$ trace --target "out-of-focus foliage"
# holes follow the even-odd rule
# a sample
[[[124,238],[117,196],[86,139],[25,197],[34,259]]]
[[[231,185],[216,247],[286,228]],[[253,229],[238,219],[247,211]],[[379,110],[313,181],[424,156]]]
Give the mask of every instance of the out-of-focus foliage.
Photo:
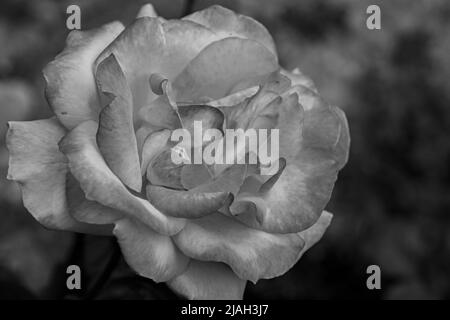
[[[264,24],[275,38],[281,63],[288,69],[298,67],[313,79],[324,97],[345,110],[350,124],[352,143],[349,163],[341,173],[328,209],[335,213],[335,219],[323,240],[283,277],[248,286],[246,299],[267,298],[366,298],[370,299],[415,298],[450,298],[450,80],[450,2],[443,0],[426,1],[278,0],[267,1],[251,0],[208,1],[197,0],[192,7],[196,10],[217,3],[256,18]],[[69,4],[78,4],[82,11],[82,27],[87,29],[118,18],[128,24],[144,1],[105,0],[59,1],[1,0],[0,6],[0,133],[4,135],[6,121],[49,116],[43,93],[42,67],[62,49],[67,31],[65,27],[66,9]],[[70,262],[80,263],[86,271],[85,279],[88,283],[95,282],[113,249],[109,238],[89,237],[76,241],[73,234],[45,230],[31,219],[22,206],[15,186],[5,181],[7,157],[2,138],[0,145],[0,288],[10,288],[0,298],[58,297],[65,296],[65,266]],[[156,299],[173,297],[164,285],[157,285],[133,275],[121,262],[109,281],[96,297],[122,299],[135,298]],[[184,0],[168,1],[159,0],[153,2],[157,11],[163,16],[173,18],[181,16],[187,6]],[[366,267],[372,264],[380,265],[382,273],[382,290],[369,291],[366,287]],[[366,27],[366,7],[377,3],[381,9],[382,30],[369,31]]]

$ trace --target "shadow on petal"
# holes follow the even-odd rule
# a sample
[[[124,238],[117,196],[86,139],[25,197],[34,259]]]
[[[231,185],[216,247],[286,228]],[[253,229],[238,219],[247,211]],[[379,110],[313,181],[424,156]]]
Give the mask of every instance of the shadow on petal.
[[[168,286],[177,293],[191,300],[241,300],[246,286],[246,281],[238,278],[228,266],[222,263],[210,262],[206,262],[191,260],[186,271],[168,282]]]
[[[114,55],[110,55],[98,65],[96,72],[96,81],[103,98],[109,100],[106,105],[101,111],[99,117],[99,124],[96,137],[97,143],[103,157],[110,168],[121,180],[126,185],[135,191],[140,192],[142,187],[142,182],[139,158],[136,139],[133,122],[133,110],[131,93],[123,73]]]
[[[140,275],[158,282],[162,282],[167,281],[181,274],[187,267],[190,259],[184,255],[179,250],[173,243],[171,238],[157,233],[138,221],[126,218],[116,221],[113,233],[117,238],[125,259],[129,266],[133,269]]]
[[[225,216],[219,213],[215,213],[202,218],[188,221],[185,228],[181,232],[174,236],[174,240],[178,247],[188,256],[194,259],[205,261],[213,261],[226,263],[240,278],[255,282],[260,279],[268,279],[282,275],[294,265],[298,256],[305,244],[304,240],[297,234],[272,234],[250,228],[230,217]]]
[[[125,213],[130,216],[141,221],[157,232],[162,234],[169,235],[175,234],[181,230],[185,224],[185,220],[175,218],[167,217],[154,207],[146,200],[137,196],[132,194],[112,172],[108,167],[100,153],[95,141],[95,136],[98,126],[96,122],[92,121],[86,121],[79,125],[65,136],[59,143],[60,149],[66,156],[68,160],[70,170],[73,175],[78,181],[88,200],[96,201],[105,206],[110,207]]]

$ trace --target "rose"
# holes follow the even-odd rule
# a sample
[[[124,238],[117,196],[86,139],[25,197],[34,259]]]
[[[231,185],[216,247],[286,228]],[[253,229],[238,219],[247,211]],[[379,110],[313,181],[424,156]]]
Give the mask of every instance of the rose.
[[[118,21],[90,31],[74,31],[69,34],[66,47],[44,70],[47,99],[56,117],[28,122],[10,122],[7,137],[10,159],[8,177],[21,185],[24,205],[39,222],[47,228],[101,234],[115,234],[126,261],[139,274],[159,282],[164,281],[176,292],[189,298],[242,298],[246,282],[280,276],[292,267],[307,249],[319,240],[330,223],[332,215],[323,210],[329,200],[337,174],[347,161],[349,145],[349,133],[344,113],[340,109],[326,105],[310,80],[298,71],[288,72],[279,67],[273,40],[265,28],[254,20],[216,5],[178,20],[167,20],[157,17],[151,5],[145,5],[132,25],[125,28]],[[260,175],[261,164],[207,165],[175,165],[171,160],[170,132],[180,127],[190,131],[194,121],[202,121],[204,128],[279,129],[279,170],[271,176]],[[245,147],[238,154],[245,157],[248,151]]]

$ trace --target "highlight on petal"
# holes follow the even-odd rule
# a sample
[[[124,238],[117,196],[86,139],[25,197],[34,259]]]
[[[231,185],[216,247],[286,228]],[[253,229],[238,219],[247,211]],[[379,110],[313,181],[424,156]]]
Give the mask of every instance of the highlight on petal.
[[[238,14],[228,9],[218,5],[213,5],[203,10],[195,12],[183,18],[183,19],[192,21],[208,27],[216,33],[223,35],[223,37],[239,37],[257,41],[262,44],[276,56],[276,50],[274,42],[270,34],[262,24],[250,17]]]
[[[133,269],[141,276],[152,279],[156,282],[162,282],[167,281],[179,275],[186,270],[190,259],[181,253],[178,248],[174,245],[172,239],[168,236],[159,234],[149,228],[141,222],[126,218],[116,221],[113,233],[117,238],[125,259],[129,266]]]
[[[295,68],[290,72],[286,70],[282,69],[281,73],[286,76],[291,80],[292,84],[292,86],[295,86],[300,85],[305,87],[316,93],[317,93],[317,89],[314,83],[311,78],[307,77],[306,75],[301,72],[299,68]]]
[[[136,17],[138,20],[138,18],[147,17],[151,17],[153,18],[158,16],[152,4],[148,3],[141,7]]]
[[[98,114],[100,110],[100,104],[98,100],[95,82],[92,70],[94,62],[97,57],[107,45],[111,43],[122,31],[124,28],[121,22],[113,22],[96,29],[85,31],[71,31],[67,37],[65,49],[51,62],[46,66],[43,72],[47,84],[45,91],[46,97],[52,110],[59,120],[66,128],[71,129],[83,121],[91,119],[97,120]]]
[[[140,192],[142,187],[142,182],[140,165],[136,139],[133,122],[133,110],[131,93],[123,73],[114,55],[110,55],[98,65],[96,72],[96,79],[99,90],[109,100],[100,113],[99,120],[99,125],[96,138],[98,146],[107,164],[123,183],[135,191]]]
[[[246,286],[246,281],[238,278],[228,266],[222,263],[191,260],[188,266],[187,270],[167,283],[170,288],[187,299],[194,300],[241,300]]]
[[[250,228],[230,217],[215,213],[198,219],[188,221],[184,229],[174,237],[174,241],[184,254],[196,260],[223,262],[230,266],[239,278],[255,282],[260,279],[267,279],[282,275],[294,265],[300,252],[306,243],[298,234],[273,234]]]
[[[146,125],[142,125],[137,129],[135,134],[138,148],[138,152],[140,156],[140,160],[142,161],[142,156],[143,148],[145,141],[150,134],[158,130],[158,129],[148,124],[144,124]]]
[[[278,63],[275,55],[258,42],[234,37],[235,38],[228,38],[212,43],[199,53],[173,82],[173,88],[179,101],[195,101],[204,97],[209,97],[214,100],[222,98],[231,93],[231,89],[239,82],[247,80],[247,87],[251,87],[260,84],[261,76],[271,73],[278,69]]]
[[[65,136],[59,144],[60,149],[66,156],[68,160],[70,171],[80,184],[81,189],[85,192],[86,198],[125,213],[131,217],[139,220],[157,232],[162,234],[169,235],[175,234],[181,230],[185,224],[184,220],[165,216],[146,200],[132,194],[111,171],[108,167],[100,153],[95,141],[95,136],[98,126],[96,122],[92,121],[86,121],[79,125]]]
[[[176,20],[167,20],[145,16],[137,19],[113,42],[101,53],[97,60],[96,65],[113,52],[119,62],[132,90],[134,109],[138,110],[143,106],[149,105],[157,96],[148,87],[148,81],[151,74],[158,73],[173,81],[178,74],[182,71],[193,58],[209,44],[222,38],[202,25],[190,21]]]
[[[205,103],[211,106],[216,107],[221,107],[234,106],[239,104],[243,102],[247,99],[252,97],[259,91],[259,87],[258,86],[254,86],[236,92],[229,95],[220,99],[212,101]]]
[[[112,231],[108,227],[91,225],[79,222],[72,217],[69,213],[66,200],[66,185],[67,161],[64,155],[58,150],[58,142],[66,132],[65,128],[54,118],[49,119],[25,122],[9,122],[9,128],[6,139],[7,147],[10,154],[8,179],[18,182],[21,187],[24,205],[37,221],[47,228],[97,234],[108,234]]]

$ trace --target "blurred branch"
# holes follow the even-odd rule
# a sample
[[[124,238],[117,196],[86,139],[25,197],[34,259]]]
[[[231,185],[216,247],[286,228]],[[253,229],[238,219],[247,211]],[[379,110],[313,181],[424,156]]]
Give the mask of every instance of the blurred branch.
[[[183,12],[182,10],[182,17],[186,16],[192,13],[194,8],[195,2],[195,0],[185,0]]]

